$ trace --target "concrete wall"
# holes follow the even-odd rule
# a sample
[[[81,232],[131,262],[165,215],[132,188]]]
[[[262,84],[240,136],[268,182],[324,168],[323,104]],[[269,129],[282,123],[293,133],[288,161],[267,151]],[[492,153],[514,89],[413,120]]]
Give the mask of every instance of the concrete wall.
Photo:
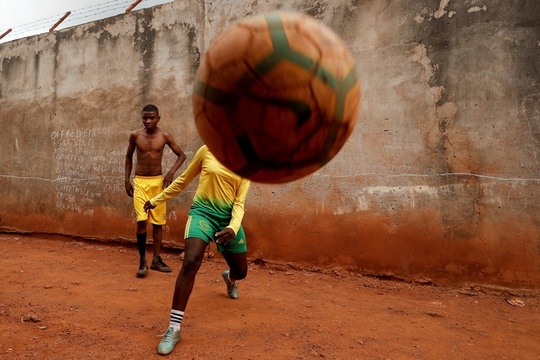
[[[160,125],[172,132],[186,152],[189,161],[201,143],[191,116],[191,87],[199,58],[219,31],[242,17],[276,9],[296,10],[320,19],[343,37],[356,59],[362,84],[363,98],[357,127],[341,153],[323,169],[305,179],[279,186],[254,184],[248,200],[245,222],[251,257],[292,262],[324,268],[338,266],[358,272],[449,283],[474,282],[524,288],[540,288],[540,188],[540,3],[536,1],[479,0],[455,1],[414,0],[238,1],[181,1],[59,31],[0,44],[0,116],[0,231],[64,234],[103,239],[134,239],[135,217],[123,184],[124,158],[129,132],[140,126],[140,110],[147,102],[159,105],[162,117]],[[196,183],[170,202],[165,240],[180,241]],[[167,153],[166,170],[175,159]]]

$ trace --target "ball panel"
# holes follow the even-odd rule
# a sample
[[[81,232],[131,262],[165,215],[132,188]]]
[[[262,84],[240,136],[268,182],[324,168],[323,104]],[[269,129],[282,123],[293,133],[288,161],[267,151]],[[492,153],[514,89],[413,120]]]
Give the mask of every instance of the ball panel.
[[[291,57],[287,57],[281,59],[273,65],[271,69],[260,72],[259,66],[254,68],[264,85],[259,87],[260,83],[251,83],[248,90],[251,93],[256,94],[260,96],[271,96],[279,98],[281,91],[290,91],[293,89],[301,90],[310,84],[313,80],[313,73],[307,70],[303,67],[294,62]],[[267,95],[268,92],[272,92],[275,94]]]
[[[318,112],[314,112],[313,102],[309,103],[305,102],[296,103],[290,100],[287,105],[284,101],[280,103],[276,101],[269,105],[266,110],[261,129],[262,133],[279,146],[280,152],[287,153],[293,152],[305,141],[309,141],[310,135],[324,129]],[[300,92],[295,92],[296,96]],[[274,152],[274,149],[268,152]]]
[[[292,24],[288,27],[294,27],[294,34],[292,30],[289,39],[290,50],[309,56],[315,61],[317,69],[319,75],[327,74],[331,74],[339,80],[343,79],[354,67],[354,61],[345,44],[337,34],[331,29],[325,25],[305,15],[291,14],[287,17]],[[321,72],[322,68],[326,72]]]
[[[251,69],[255,64],[261,61],[273,52],[272,42],[268,34],[255,32],[249,27],[237,25],[227,30],[212,42],[210,47],[203,57],[202,66],[213,73],[211,77],[204,77],[205,80],[213,86],[223,90],[232,90],[245,84],[248,84],[256,78]]]
[[[344,81],[353,82],[357,80],[355,70],[355,64],[352,58],[344,55],[340,57],[329,56],[321,60],[320,66],[317,70],[316,77],[327,82],[329,86],[336,88],[337,84]],[[347,50],[344,47],[343,50]]]
[[[205,101],[202,97],[197,97],[193,99],[195,107],[204,108],[204,110],[194,114],[197,129],[202,139],[205,144],[211,144],[211,150],[219,161],[231,167],[231,170],[245,166],[247,161],[237,143],[233,141],[227,141],[227,139],[233,139],[236,137],[229,128],[218,123],[217,126],[211,119],[220,116],[227,117],[226,111],[222,108],[211,103],[198,104]]]

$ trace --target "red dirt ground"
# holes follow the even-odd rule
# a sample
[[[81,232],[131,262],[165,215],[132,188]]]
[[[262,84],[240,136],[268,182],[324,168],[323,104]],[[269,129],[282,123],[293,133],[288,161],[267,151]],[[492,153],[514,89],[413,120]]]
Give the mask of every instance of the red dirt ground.
[[[182,326],[182,340],[169,358],[174,359],[466,359],[540,359],[540,297],[537,292],[524,292],[474,286],[455,288],[416,284],[366,277],[336,269],[315,272],[262,261],[251,261],[248,278],[239,283],[240,299],[228,299],[220,274],[226,264],[219,255],[203,262]],[[0,359],[159,359],[155,348],[167,326],[174,283],[181,263],[180,251],[172,249],[163,252],[164,260],[173,267],[173,273],[168,274],[151,271],[144,280],[134,277],[138,264],[137,251],[134,245],[24,236],[15,234],[0,234],[0,248],[2,255],[0,310]],[[507,300],[519,300],[515,306]]]

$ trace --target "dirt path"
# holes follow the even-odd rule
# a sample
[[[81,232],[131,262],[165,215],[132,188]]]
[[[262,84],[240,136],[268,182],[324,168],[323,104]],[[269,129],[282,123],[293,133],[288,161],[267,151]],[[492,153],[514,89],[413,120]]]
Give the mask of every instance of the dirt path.
[[[471,288],[450,288],[383,280],[331,271],[322,273],[251,263],[248,278],[239,284],[240,299],[232,300],[227,297],[220,275],[225,261],[217,257],[205,261],[198,276],[183,325],[183,339],[169,358],[174,359],[476,359],[540,359],[540,297],[530,293],[511,294]],[[181,262],[179,253],[172,250],[163,254],[164,260],[173,267],[173,274],[151,271],[144,280],[135,277],[138,261],[135,247],[130,245],[47,239],[0,233],[1,266],[0,315],[0,359],[157,359],[156,346],[167,325],[174,282]],[[507,300],[518,298],[525,306],[511,305]]]

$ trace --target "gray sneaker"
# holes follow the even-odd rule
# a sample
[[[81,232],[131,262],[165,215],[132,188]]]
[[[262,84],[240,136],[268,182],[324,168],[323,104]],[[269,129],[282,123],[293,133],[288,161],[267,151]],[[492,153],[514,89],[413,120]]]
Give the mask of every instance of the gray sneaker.
[[[181,330],[175,330],[171,327],[169,327],[159,344],[157,350],[159,354],[163,355],[167,355],[171,353],[174,349],[177,342],[180,341],[181,335]]]
[[[155,270],[162,272],[170,272],[172,271],[170,267],[166,264],[163,261],[160,255],[152,260],[152,263],[150,269]]]
[[[140,258],[140,265],[136,275],[138,278],[142,278],[146,276],[148,271],[148,268],[147,263],[145,258]]]
[[[229,281],[229,275],[230,271],[229,270],[225,270],[224,272],[223,270],[222,276],[227,286],[227,293],[231,299],[238,299],[238,291],[236,281],[234,282]]]

